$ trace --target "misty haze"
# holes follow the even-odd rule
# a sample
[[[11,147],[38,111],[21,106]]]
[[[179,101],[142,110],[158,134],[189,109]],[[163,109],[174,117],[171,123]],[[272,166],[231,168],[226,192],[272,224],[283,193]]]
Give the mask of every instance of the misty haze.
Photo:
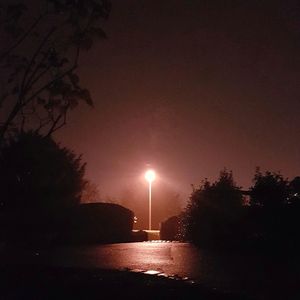
[[[0,7],[0,275],[1,284],[0,299],[111,299],[144,298],[225,300],[230,299],[266,300],[300,299],[300,170],[299,33],[299,3],[295,0],[229,1],[175,0],[154,1],[146,0],[1,0]]]

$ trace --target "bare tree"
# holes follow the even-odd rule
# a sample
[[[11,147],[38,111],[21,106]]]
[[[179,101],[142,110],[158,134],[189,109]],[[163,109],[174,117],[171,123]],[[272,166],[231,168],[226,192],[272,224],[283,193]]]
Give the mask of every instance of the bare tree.
[[[47,137],[66,124],[68,112],[77,106],[79,102],[84,101],[89,105],[93,104],[89,91],[80,84],[79,77],[76,72],[78,67],[81,52],[90,49],[96,39],[102,39],[106,37],[105,33],[99,23],[108,18],[111,7],[110,0],[45,0],[39,1],[29,10],[25,4],[9,4],[0,6],[0,43],[7,45],[0,53],[0,75],[1,79],[0,92],[0,145],[6,137],[16,132],[21,132],[27,129],[31,129]]]

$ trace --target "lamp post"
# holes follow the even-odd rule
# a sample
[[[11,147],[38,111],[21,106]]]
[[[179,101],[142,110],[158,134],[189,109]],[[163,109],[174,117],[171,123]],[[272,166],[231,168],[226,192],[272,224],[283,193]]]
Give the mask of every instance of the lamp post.
[[[155,179],[156,175],[154,170],[147,170],[145,174],[145,179],[148,181],[149,185],[149,230],[151,230],[151,209],[152,193],[152,183]]]

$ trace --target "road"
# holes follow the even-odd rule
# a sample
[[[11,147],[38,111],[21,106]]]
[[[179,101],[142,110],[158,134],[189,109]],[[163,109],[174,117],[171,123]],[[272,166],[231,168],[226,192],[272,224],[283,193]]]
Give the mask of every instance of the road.
[[[0,264],[9,264],[10,262],[14,264],[38,264],[54,266],[109,269],[122,270],[130,270],[140,272],[146,272],[155,274],[159,274],[171,277],[177,277],[200,281],[209,279],[211,271],[205,272],[207,263],[202,260],[206,254],[188,243],[171,242],[163,241],[150,241],[148,242],[142,242],[81,246],[67,246],[41,250],[39,249],[32,250],[20,249],[15,247],[8,250],[0,256]]]
[[[119,243],[115,244],[99,245],[75,246],[67,246],[45,249],[34,249],[20,248],[16,246],[7,248],[2,247],[0,259],[0,264],[6,264],[10,262],[20,264],[47,264],[57,266],[110,269],[116,269],[121,270],[125,269],[154,270],[170,274],[176,274],[182,276],[186,276],[193,273],[193,266],[199,258],[199,253],[197,249],[188,243],[183,243],[159,241],[154,241],[150,242]]]
[[[12,263],[17,264],[39,264],[55,266],[127,270],[184,278],[196,281],[211,287],[228,290],[245,291],[249,293],[259,294],[264,291],[280,292],[284,293],[289,290],[298,288],[300,275],[299,264],[295,265],[292,259],[274,260],[274,257],[269,256],[240,255],[236,253],[215,254],[200,250],[187,243],[154,241],[152,242],[145,242],[73,247],[61,247],[47,250],[25,251],[18,249],[11,249],[0,256],[0,265]]]
[[[71,248],[67,247],[58,249],[51,256],[51,263],[55,265],[90,267],[94,267],[108,269],[115,269],[122,270],[126,269],[138,271],[163,273],[169,276],[175,276],[195,278],[197,274],[195,267],[199,262],[199,251],[188,243],[180,243],[156,241],[154,242],[148,242],[128,243],[105,245],[90,247],[85,247]]]

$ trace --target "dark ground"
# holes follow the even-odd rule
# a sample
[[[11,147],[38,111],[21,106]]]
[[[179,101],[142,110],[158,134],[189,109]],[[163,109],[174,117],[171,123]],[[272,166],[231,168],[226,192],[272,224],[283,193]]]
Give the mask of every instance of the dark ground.
[[[105,299],[144,299],[195,299],[218,300],[226,300],[251,299],[240,295],[235,295],[221,291],[207,289],[189,281],[160,277],[155,275],[151,275],[126,271],[115,271],[95,269],[62,268],[36,267],[38,266],[22,268],[20,266],[10,267],[8,268],[2,268],[0,278],[2,288],[0,298],[5,300],[18,299]]]

